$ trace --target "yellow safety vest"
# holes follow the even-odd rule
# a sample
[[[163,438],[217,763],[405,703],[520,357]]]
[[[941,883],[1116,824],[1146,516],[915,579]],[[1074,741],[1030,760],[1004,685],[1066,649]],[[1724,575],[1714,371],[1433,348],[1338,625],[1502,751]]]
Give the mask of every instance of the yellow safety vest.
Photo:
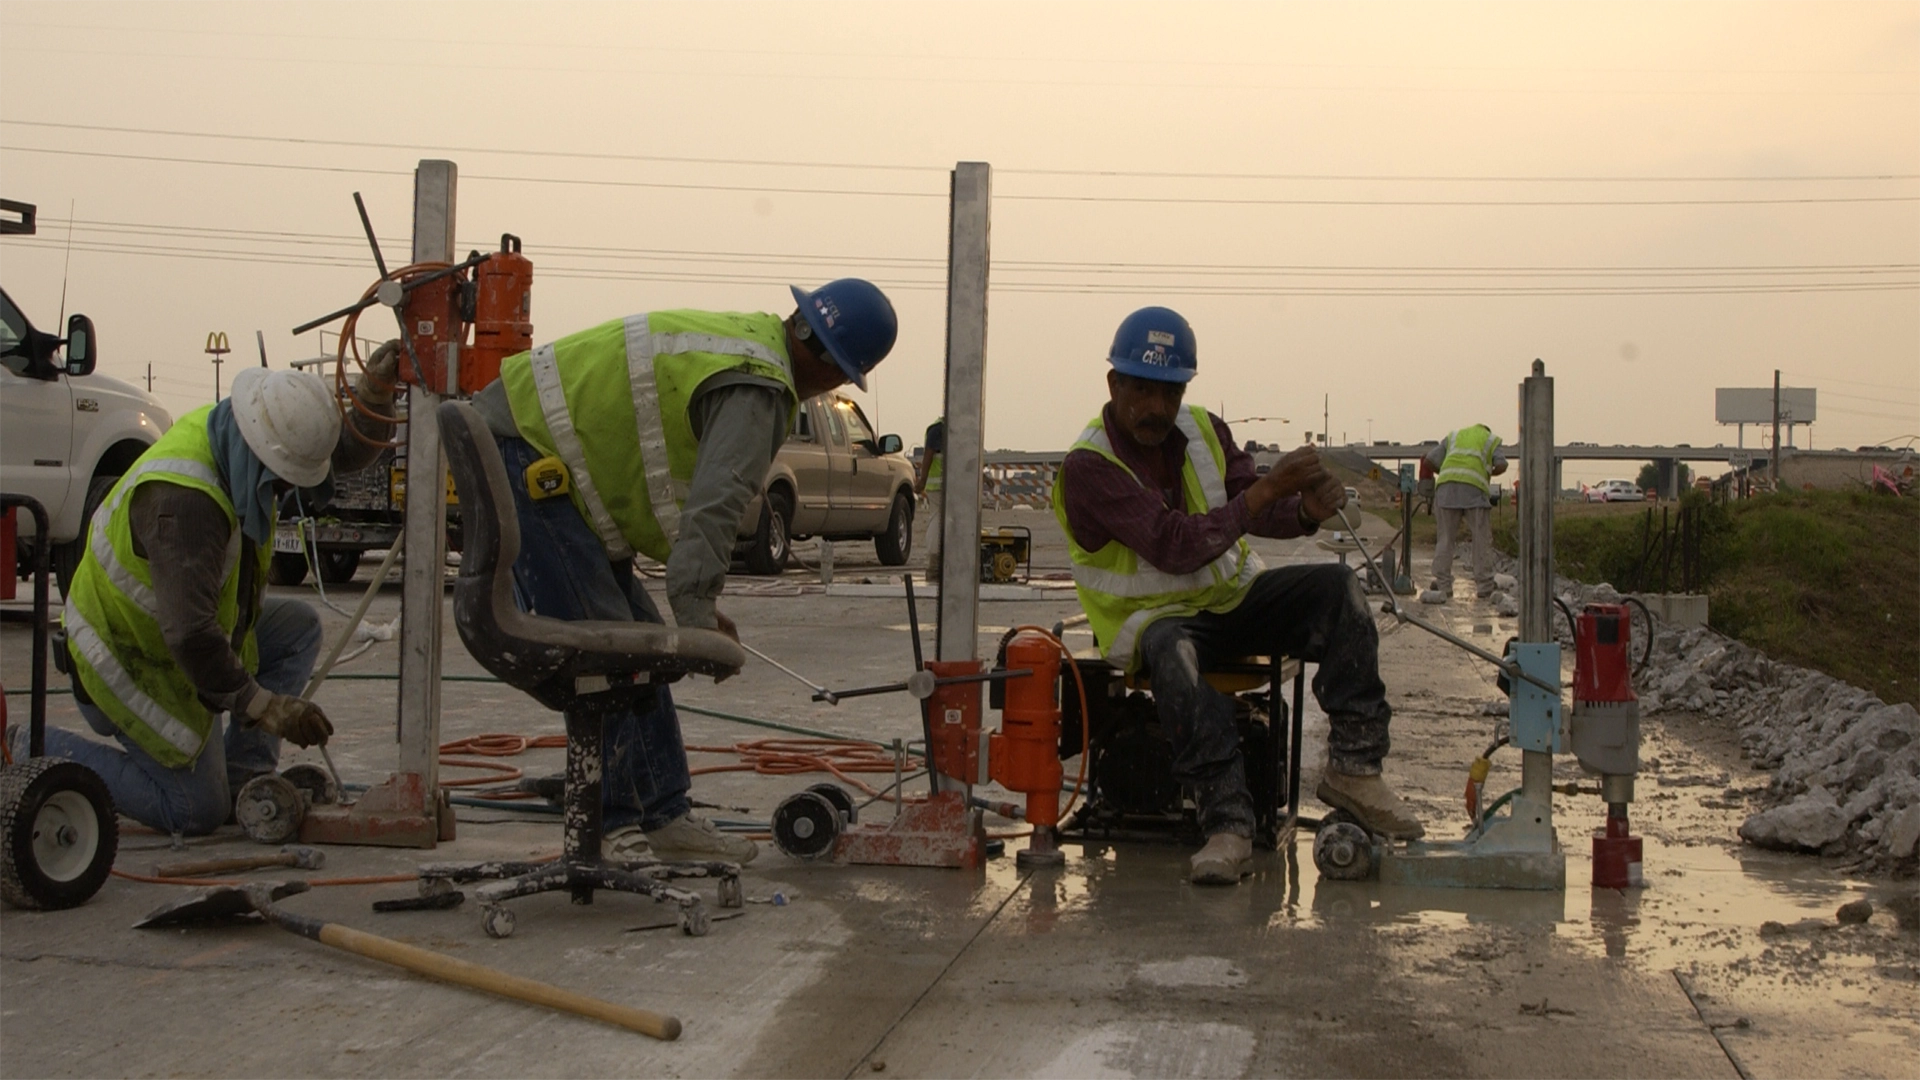
[[[217,622],[230,637],[243,616],[249,623],[239,655],[248,672],[258,670],[257,644],[253,624],[259,610],[239,612],[243,532],[213,456],[207,426],[211,405],[185,415],[124,474],[91,519],[85,551],[67,595],[63,619],[80,682],[97,707],[123,732],[162,765],[179,769],[197,759],[211,730],[213,715],[168,650],[159,622],[149,560],[136,554],[130,521],[132,496],[140,485],[157,482],[177,484],[208,494],[224,513],[231,531],[225,558],[226,574],[216,610]],[[258,545],[254,581],[264,583],[271,545]]]
[[[1066,515],[1062,469],[1051,494],[1056,517],[1067,537],[1078,597],[1106,659],[1129,673],[1138,666],[1136,646],[1141,635],[1154,620],[1208,612],[1225,613],[1237,607],[1265,566],[1243,538],[1206,566],[1185,574],[1171,574],[1156,569],[1118,541],[1110,541],[1096,551],[1087,551],[1074,537]],[[1187,453],[1181,472],[1187,513],[1197,514],[1224,506],[1228,500],[1224,482],[1226,456],[1204,407],[1187,405],[1176,417],[1176,426],[1187,437]],[[1090,449],[1140,479],[1115,454],[1101,418],[1097,416],[1068,451]]]
[[[943,435],[943,449],[936,451],[929,449],[925,451],[930,457],[924,490],[928,495],[939,493],[944,489],[944,430],[945,418],[943,417],[937,422],[942,425]]]
[[[501,377],[521,437],[545,454],[558,456],[572,475],[570,498],[615,560],[638,552],[665,562],[676,537],[699,449],[687,410],[695,389],[708,378],[723,371],[745,372],[780,383],[787,390],[789,422],[798,403],[781,318],[772,315],[675,310],[650,313],[608,322],[502,361]]]
[[[1471,485],[1483,493],[1489,493],[1493,454],[1502,445],[1501,440],[1484,425],[1472,425],[1449,434],[1449,451],[1445,457],[1437,477],[1437,483],[1459,483]]]

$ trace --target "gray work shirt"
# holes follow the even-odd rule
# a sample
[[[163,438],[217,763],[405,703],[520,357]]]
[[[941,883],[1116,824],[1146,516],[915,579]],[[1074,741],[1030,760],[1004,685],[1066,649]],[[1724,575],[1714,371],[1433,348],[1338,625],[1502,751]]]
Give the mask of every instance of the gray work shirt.
[[[778,382],[735,370],[712,375],[695,389],[689,404],[689,418],[699,449],[680,525],[665,567],[668,598],[677,625],[705,629],[717,628],[716,604],[723,590],[746,506],[760,492],[773,457],[788,434],[787,388]],[[496,381],[473,398],[473,404],[496,435],[519,437],[503,384]]]
[[[238,653],[247,633],[257,621],[265,585],[255,571],[259,557],[255,543],[242,536],[237,621],[231,635],[219,625],[217,613],[227,571],[225,559],[231,533],[227,518],[213,498],[202,491],[174,483],[154,482],[138,486],[129,505],[129,526],[136,554],[165,571],[152,573],[158,624],[170,655],[193,685],[205,706],[216,711],[245,712],[257,695],[267,693],[246,670]],[[365,469],[377,459],[382,447],[356,438],[344,426],[330,463],[335,476]],[[392,426],[355,411],[351,415],[351,425],[375,444],[392,438]]]
[[[1450,482],[1437,485],[1433,499],[1433,506],[1437,509],[1464,510],[1488,508],[1492,505],[1489,494],[1470,484]],[[1452,436],[1450,432],[1434,450],[1428,452],[1425,459],[1437,472],[1451,450]],[[1491,468],[1497,469],[1507,464],[1503,446],[1495,448],[1490,461]]]

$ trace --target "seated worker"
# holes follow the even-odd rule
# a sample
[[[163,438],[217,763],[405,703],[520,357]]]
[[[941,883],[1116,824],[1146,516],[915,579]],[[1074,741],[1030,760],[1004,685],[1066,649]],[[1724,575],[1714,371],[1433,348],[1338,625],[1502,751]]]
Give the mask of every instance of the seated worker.
[[[1308,446],[1291,451],[1264,476],[1257,476],[1251,457],[1235,446],[1226,423],[1199,406],[1182,406],[1185,384],[1196,374],[1195,335],[1184,317],[1166,308],[1148,306],[1122,321],[1108,358],[1109,402],[1069,449],[1053,489],[1054,510],[1067,536],[1077,592],[1105,657],[1118,668],[1149,673],[1159,717],[1176,753],[1172,773],[1196,798],[1205,845],[1191,860],[1192,882],[1231,885],[1249,871],[1255,816],[1230,699],[1208,686],[1199,674],[1208,665],[1252,654],[1283,654],[1318,664],[1312,691],[1330,718],[1329,765],[1316,793],[1322,802],[1352,812],[1371,830],[1396,838],[1418,838],[1424,828],[1380,776],[1391,712],[1377,668],[1378,634],[1361,589],[1351,569],[1334,563],[1265,569],[1244,538],[1248,534],[1279,538],[1311,534],[1345,502],[1344,488]]]
[[[186,414],[134,463],[102,503],[88,527],[88,544],[68,590],[63,618],[81,715],[95,732],[118,740],[119,748],[51,727],[46,732],[46,753],[83,763],[102,777],[120,814],[174,835],[208,834],[229,819],[239,785],[276,767],[282,738],[302,747],[325,743],[333,728],[320,706],[300,699],[323,638],[317,614],[304,601],[264,595],[280,496],[298,486],[310,506],[330,497],[332,472],[349,473],[373,464],[392,426],[355,411],[352,429],[345,428],[331,384],[309,374],[247,367],[235,377],[229,398]],[[381,408],[391,403],[398,344],[389,342],[374,354],[354,391],[364,403]]]
[[[738,634],[717,608],[746,506],[759,491],[799,402],[851,381],[864,390],[866,374],[890,352],[897,334],[896,315],[884,293],[864,280],[847,278],[810,292],[792,288],[799,309],[787,315],[670,310],[613,320],[503,361],[500,378],[473,399],[498,441],[514,491],[522,548],[513,569],[517,601],[529,612],[561,619],[665,621],[633,572],[636,552],[665,564],[667,598],[677,625]],[[660,859],[750,861],[758,852],[753,841],[726,834],[690,811],[688,762],[671,693],[662,685],[645,704],[608,718],[602,745],[604,850],[609,860],[631,860],[649,852]],[[561,474],[568,482],[542,487],[531,478]]]

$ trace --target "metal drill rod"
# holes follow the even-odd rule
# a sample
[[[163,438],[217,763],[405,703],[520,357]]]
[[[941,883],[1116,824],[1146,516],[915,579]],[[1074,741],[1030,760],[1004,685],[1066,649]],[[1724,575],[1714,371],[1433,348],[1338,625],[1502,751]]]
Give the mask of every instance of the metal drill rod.
[[[782,664],[766,654],[746,643],[740,642],[743,649],[773,666],[807,687],[815,694],[814,700],[823,700],[831,704],[837,704],[838,696],[823,686],[815,684],[803,676]]]
[[[1394,596],[1387,578],[1381,574],[1370,553],[1342,507],[1336,511],[1369,566],[1381,580],[1389,584],[1387,591],[1389,611],[1400,621],[1413,624],[1493,664],[1511,678],[1522,679],[1549,693],[1559,696],[1561,687],[1546,682],[1522,670],[1517,663],[1495,654],[1404,611]]]
[[[1032,669],[1002,669],[1002,670],[938,677],[930,680],[933,687],[1002,681],[1033,675]],[[817,690],[813,700],[824,700],[837,704],[839,699],[859,697],[901,692],[913,692],[913,685],[907,681],[830,692]]]
[[[321,743],[319,747],[321,754],[329,772],[334,780],[339,796],[343,801],[346,797],[346,786],[325,744]]]

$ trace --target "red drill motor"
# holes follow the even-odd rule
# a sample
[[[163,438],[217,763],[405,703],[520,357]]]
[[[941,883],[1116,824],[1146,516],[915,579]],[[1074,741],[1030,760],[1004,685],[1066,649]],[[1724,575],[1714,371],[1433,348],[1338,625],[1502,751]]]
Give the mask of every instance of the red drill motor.
[[[1627,806],[1633,799],[1634,778],[1638,771],[1639,707],[1630,680],[1630,616],[1625,605],[1588,604],[1575,621],[1574,703],[1570,719],[1571,746],[1584,769],[1601,777],[1601,794],[1608,808],[1605,834],[1593,837],[1593,885],[1604,888],[1625,888],[1642,886],[1642,840],[1629,832]]]

